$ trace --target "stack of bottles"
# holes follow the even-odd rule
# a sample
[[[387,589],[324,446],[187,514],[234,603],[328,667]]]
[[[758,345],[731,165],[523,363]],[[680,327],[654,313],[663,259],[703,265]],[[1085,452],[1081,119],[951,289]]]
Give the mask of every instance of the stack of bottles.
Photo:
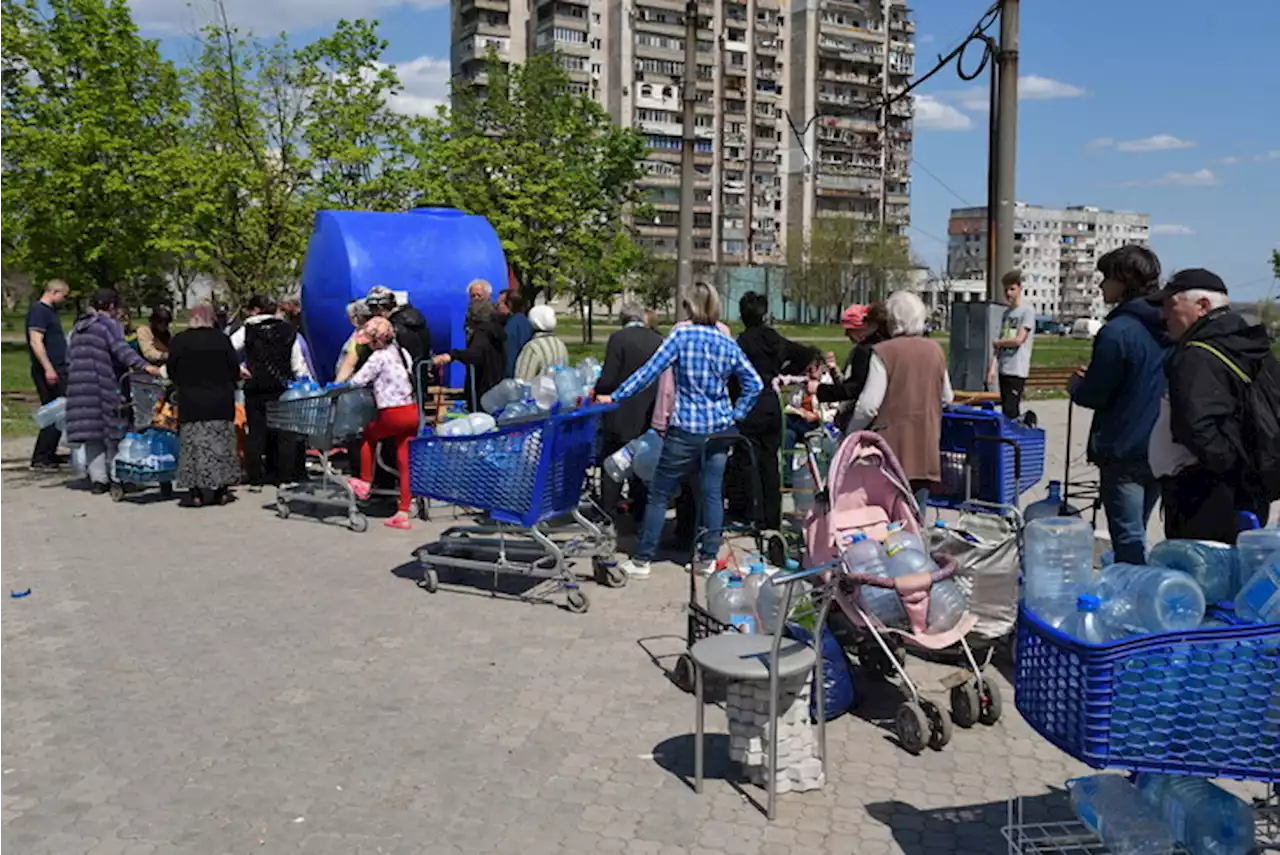
[[[634,475],[647,484],[651,483],[662,451],[663,439],[656,431],[649,430],[604,460],[603,466],[605,473],[616,482],[621,483]]]
[[[930,556],[920,537],[906,530],[901,522],[891,524],[883,546],[860,533],[851,536],[842,555],[844,566],[848,571],[886,579],[895,579],[917,573],[935,574],[939,569]],[[954,578],[935,581],[930,589],[926,628],[931,632],[939,633],[951,630],[963,617],[968,606],[966,594]],[[864,584],[859,589],[864,609],[885,627],[909,628],[907,615],[897,589]]]
[[[771,583],[771,577],[778,569],[767,564],[761,555],[748,556],[745,568],[740,573],[724,569],[711,574],[705,586],[706,608],[711,615],[723,623],[733,626],[740,632],[773,633],[777,627],[785,590]]]
[[[115,461],[150,472],[161,472],[175,469],[177,462],[178,440],[176,435],[167,431],[153,430],[141,434],[128,432],[119,444]]]
[[[326,389],[309,378],[304,378],[297,380],[291,381],[279,398],[280,401],[287,401],[315,397],[325,393]]]
[[[558,405],[561,412],[575,409],[590,400],[601,369],[600,362],[589,356],[576,366],[553,366],[546,372],[530,381],[515,379],[504,379],[481,397],[481,409],[494,416],[499,426],[531,418],[545,417]]]
[[[1168,855],[1177,843],[1191,855],[1246,855],[1254,849],[1256,833],[1254,813],[1247,803],[1207,780],[1188,776],[1141,773],[1133,783],[1119,774],[1101,774],[1068,781],[1068,788],[1073,809],[1080,821],[1099,837],[1112,855]]]

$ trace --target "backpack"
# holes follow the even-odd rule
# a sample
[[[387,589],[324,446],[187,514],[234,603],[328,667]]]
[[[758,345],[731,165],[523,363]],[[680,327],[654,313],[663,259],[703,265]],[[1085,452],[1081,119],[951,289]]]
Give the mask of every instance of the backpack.
[[[1256,374],[1252,377],[1216,347],[1194,340],[1189,345],[1208,351],[1221,360],[1244,385],[1242,435],[1246,456],[1258,473],[1268,501],[1280,500],[1280,363],[1274,357],[1263,359]]]

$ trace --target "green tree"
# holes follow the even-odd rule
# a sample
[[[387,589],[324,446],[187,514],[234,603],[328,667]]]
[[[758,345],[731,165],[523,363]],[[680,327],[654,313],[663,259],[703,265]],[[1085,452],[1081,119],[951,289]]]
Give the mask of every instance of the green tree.
[[[1271,262],[1273,270],[1273,278],[1280,279],[1280,250],[1273,250],[1271,254]]]
[[[17,265],[40,281],[56,276],[66,279],[78,293],[121,284],[158,271],[158,255],[176,200],[175,186],[184,161],[182,135],[187,107],[176,68],[160,57],[156,42],[140,38],[125,0],[3,0],[3,113],[6,265]]]

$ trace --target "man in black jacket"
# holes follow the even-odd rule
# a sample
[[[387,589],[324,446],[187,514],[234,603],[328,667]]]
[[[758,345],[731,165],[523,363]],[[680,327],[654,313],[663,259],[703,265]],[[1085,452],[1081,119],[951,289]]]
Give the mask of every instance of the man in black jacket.
[[[645,325],[643,310],[634,304],[626,304],[618,312],[622,328],[610,335],[606,345],[604,361],[595,389],[598,395],[610,395],[651,358],[663,341],[663,336]],[[611,455],[648,430],[657,393],[657,384],[653,384],[641,393],[620,403],[617,409],[607,414],[603,421],[602,456]],[[630,516],[638,524],[643,518],[648,489],[639,478],[631,477],[629,481]],[[601,484],[602,499],[606,512],[615,515],[621,499],[621,485],[605,476]]]
[[[1256,379],[1263,364],[1275,360],[1265,328],[1251,325],[1231,309],[1226,286],[1218,276],[1202,268],[1179,271],[1149,301],[1161,304],[1166,328],[1176,347],[1165,366],[1169,392],[1152,432],[1149,453],[1152,470],[1161,479],[1166,537],[1209,540],[1234,544],[1237,531],[1237,512],[1249,510],[1265,521],[1269,505],[1262,482],[1247,450],[1243,403],[1247,386],[1238,371]]]

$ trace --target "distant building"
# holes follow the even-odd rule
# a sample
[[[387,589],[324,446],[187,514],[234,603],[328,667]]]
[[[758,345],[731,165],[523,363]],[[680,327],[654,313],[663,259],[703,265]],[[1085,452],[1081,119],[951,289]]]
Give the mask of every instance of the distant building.
[[[986,283],[984,278],[975,278],[955,279],[948,277],[931,277],[923,284],[920,295],[933,316],[945,325],[949,323],[951,306],[958,302],[983,301],[986,297]]]
[[[1100,318],[1105,313],[1095,266],[1100,255],[1125,244],[1149,244],[1150,218],[1147,214],[1103,210],[1093,206],[1041,207],[1018,202],[1015,226],[1015,266],[1023,272],[1025,295],[1038,314],[1069,322],[1082,317]],[[984,279],[987,260],[987,224],[985,207],[952,209],[949,222],[947,273],[953,279]]]

